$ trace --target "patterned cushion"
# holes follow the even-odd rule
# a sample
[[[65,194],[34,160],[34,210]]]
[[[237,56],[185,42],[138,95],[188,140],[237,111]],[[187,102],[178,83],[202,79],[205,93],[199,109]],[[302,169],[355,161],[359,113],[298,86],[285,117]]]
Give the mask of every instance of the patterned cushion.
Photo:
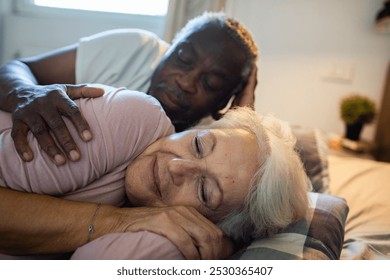
[[[313,191],[321,193],[327,193],[329,188],[329,178],[327,154],[328,154],[328,149],[325,138],[320,129],[297,126],[291,126],[292,131],[297,139],[296,148],[300,156],[305,168],[307,174],[313,186]]]
[[[305,217],[282,231],[268,238],[254,240],[249,246],[243,248],[232,256],[231,259],[248,259],[252,260],[256,259],[283,260],[304,260],[302,259],[316,260],[339,259],[343,245],[345,221],[348,213],[348,206],[343,198],[331,195],[311,192],[309,193],[310,203],[310,208]]]

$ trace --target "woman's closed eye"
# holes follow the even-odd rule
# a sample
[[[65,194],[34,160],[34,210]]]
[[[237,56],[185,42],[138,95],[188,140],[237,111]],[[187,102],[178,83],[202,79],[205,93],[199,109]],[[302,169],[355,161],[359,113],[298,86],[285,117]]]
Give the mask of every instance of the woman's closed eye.
[[[202,158],[203,152],[203,148],[201,138],[197,135],[195,135],[194,140],[194,147],[196,155],[200,158],[201,156]]]
[[[199,198],[203,204],[207,204],[208,200],[208,195],[206,187],[205,182],[206,181],[204,177],[200,177],[202,178],[199,178],[199,189],[198,187]]]
[[[192,146],[193,152],[197,158],[205,158],[209,156],[212,152],[216,143],[215,135],[209,130],[198,130],[195,134],[192,139]]]

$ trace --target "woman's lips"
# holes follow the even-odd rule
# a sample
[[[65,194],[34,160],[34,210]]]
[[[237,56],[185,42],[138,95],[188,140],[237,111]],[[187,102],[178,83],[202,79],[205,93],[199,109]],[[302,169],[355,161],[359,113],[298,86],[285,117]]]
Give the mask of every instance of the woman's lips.
[[[159,173],[157,172],[159,171],[158,166],[157,155],[155,155],[153,163],[153,170],[152,168],[153,174],[154,183],[156,190],[156,192],[159,196],[161,199],[160,185]]]

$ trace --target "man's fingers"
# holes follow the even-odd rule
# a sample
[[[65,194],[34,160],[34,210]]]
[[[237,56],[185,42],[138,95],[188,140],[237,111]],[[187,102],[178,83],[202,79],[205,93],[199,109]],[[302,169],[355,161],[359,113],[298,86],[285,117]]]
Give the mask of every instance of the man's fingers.
[[[104,90],[102,88],[90,87],[84,87],[82,88],[81,89],[81,93],[82,97],[87,98],[95,98],[100,97],[104,94]]]
[[[71,99],[86,98],[94,98],[101,97],[104,93],[104,89],[95,87],[91,87],[84,85],[68,85],[66,86],[67,90],[67,94]]]
[[[93,136],[88,123],[82,114],[75,102],[69,99],[68,99],[64,101],[66,102],[60,102],[62,103],[58,104],[58,108],[62,114],[68,118],[73,124],[78,132],[81,139],[85,141],[89,141],[91,140]],[[65,143],[70,139],[66,137],[66,138],[62,139],[58,139],[60,142]],[[72,142],[74,143],[72,138],[70,138]],[[63,133],[65,133],[64,130]]]
[[[88,141],[92,139],[92,134],[89,126],[76,104],[71,98],[75,99],[83,97],[99,97],[103,95],[104,90],[100,88],[87,87],[83,85],[76,86],[70,85],[55,84],[46,86],[36,86],[22,92],[24,97],[21,102],[12,113],[14,125],[12,131],[13,138],[15,142],[15,148],[24,161],[31,161],[34,156],[30,146],[27,141],[27,134],[29,130],[34,134],[40,146],[58,166],[66,162],[66,158],[63,153],[64,151],[68,158],[76,162],[80,157],[80,152],[62,117],[64,116],[70,119],[81,137],[84,141]]]
[[[23,160],[28,162],[32,160],[34,157],[33,153],[29,145],[28,144],[27,138],[27,134],[29,130],[28,126],[22,122],[16,120],[15,122],[14,120],[13,126],[11,131],[11,135],[14,141],[15,148],[19,155]]]
[[[49,127],[53,133],[58,143],[71,161],[78,161],[80,158],[80,154],[79,150],[70,133],[62,117],[58,113],[53,115],[45,116],[45,118]]]
[[[71,120],[73,124],[77,130],[81,138],[85,141],[90,141],[93,136],[88,123],[82,114],[78,107],[73,101],[67,100],[67,102],[61,102],[58,106],[62,113]],[[67,94],[71,99],[84,98],[88,98],[86,97],[92,98],[101,97],[104,93],[104,89],[95,87],[90,87],[83,85],[67,85],[66,88]]]
[[[43,119],[39,117],[34,117],[29,119],[27,124],[30,128],[31,131],[36,138],[39,144],[42,149],[52,160],[56,165],[60,165],[65,164],[66,160],[62,152],[57,146],[48,129]]]
[[[45,124],[42,119],[38,117],[28,119],[28,123],[24,123],[16,120],[15,119],[11,134],[14,140],[16,149],[23,159],[30,154],[33,155],[32,151],[28,144],[27,139],[27,132],[29,128],[36,138],[40,146],[54,163],[57,165],[61,165],[65,163],[66,159],[60,149],[56,145]]]

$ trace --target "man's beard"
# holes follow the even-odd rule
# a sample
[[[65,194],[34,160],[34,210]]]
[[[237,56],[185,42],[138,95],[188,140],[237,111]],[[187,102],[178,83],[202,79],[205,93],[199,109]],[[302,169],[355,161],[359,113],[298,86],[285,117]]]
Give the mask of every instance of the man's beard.
[[[165,82],[162,82],[153,86],[149,89],[148,94],[157,98],[154,92],[158,93],[157,96],[164,94],[174,96],[179,102],[180,110],[173,110],[166,105],[163,101],[159,99],[161,105],[175,127],[176,132],[182,131],[192,126],[197,124],[202,117],[194,117],[194,115],[189,102],[184,98],[185,94],[179,89],[168,86]]]

